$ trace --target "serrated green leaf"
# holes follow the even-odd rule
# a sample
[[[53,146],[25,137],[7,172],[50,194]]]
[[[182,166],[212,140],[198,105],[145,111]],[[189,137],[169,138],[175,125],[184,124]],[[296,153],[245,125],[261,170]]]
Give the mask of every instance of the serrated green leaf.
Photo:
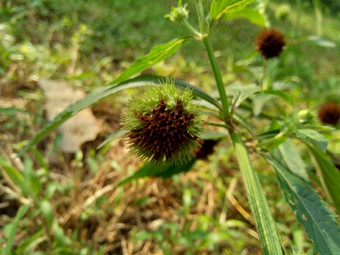
[[[266,20],[263,14],[259,11],[255,9],[251,8],[245,8],[238,12],[228,13],[230,14],[226,15],[226,18],[224,19],[229,20],[237,18],[243,18],[247,19],[252,23],[259,26],[266,26]]]
[[[281,165],[278,161],[272,158],[266,157],[269,163],[271,163],[275,170],[279,181],[280,186],[286,200],[295,214],[297,219],[304,227],[310,239],[313,241],[315,249],[320,255],[326,255],[339,254],[340,250],[340,228],[338,224],[335,220],[335,215],[327,207],[320,197],[310,185],[310,184],[287,169],[286,166]]]
[[[322,183],[327,193],[333,202],[335,207],[337,208],[338,212],[340,212],[340,190],[339,186],[340,182],[340,173],[338,169],[329,161],[326,154],[322,152],[319,148],[310,146],[311,145],[307,145],[312,154],[315,159],[318,166],[318,172],[322,181]]]
[[[299,151],[290,139],[288,139],[276,149],[272,152],[276,159],[280,159],[280,163],[283,163],[289,167],[293,173],[297,175],[307,181],[308,181],[308,175],[306,171],[306,166],[300,155]]]
[[[299,138],[308,143],[313,145],[317,145],[321,150],[322,152],[326,152],[327,150],[327,139],[324,138],[321,134],[314,130],[308,129],[295,129],[294,132],[297,136]]]
[[[285,92],[277,90],[269,89],[268,90],[264,90],[260,92],[259,93],[259,94],[272,95],[277,96],[281,98],[287,102],[291,105],[293,106],[295,105],[293,97],[289,94]]]
[[[214,0],[211,5],[210,8],[210,13],[212,17],[211,26],[224,14],[228,13],[232,13],[241,11],[246,6],[254,2],[254,0]]]
[[[18,154],[20,156],[29,149],[40,141],[47,135],[54,130],[68,119],[84,109],[111,95],[112,95],[126,89],[146,86],[159,85],[166,81],[166,77],[144,74],[135,78],[128,80],[116,85],[101,87],[88,94],[87,96],[66,108],[63,112],[56,116],[56,118],[50,122],[39,131]],[[175,86],[183,90],[190,89],[194,95],[206,101],[215,106],[219,109],[221,109],[220,105],[217,101],[208,94],[200,89],[181,80],[173,79]]]
[[[173,40],[167,43],[158,45],[152,48],[150,52],[146,55],[138,59],[121,74],[111,83],[114,84],[120,83],[133,76],[161,61],[174,54],[181,45],[186,41],[193,38],[191,37],[182,38]]]
[[[24,205],[19,208],[19,209],[14,220],[9,224],[11,224],[8,235],[8,238],[4,248],[2,251],[2,255],[8,255],[12,254],[11,252],[15,237],[16,232],[19,222],[24,216],[28,210],[29,209],[29,205]]]
[[[196,159],[192,159],[192,160],[187,162],[187,163],[180,165],[173,164],[169,165],[160,165],[152,163],[147,162],[138,170],[131,176],[123,180],[119,183],[119,185],[123,185],[134,180],[147,177],[157,177],[168,178],[176,174],[189,171],[192,167],[196,161]]]
[[[262,251],[263,255],[283,254],[281,242],[278,234],[276,230],[275,223],[273,219],[271,214],[260,183],[257,175],[254,170],[247,151],[245,146],[242,141],[240,136],[237,132],[231,133],[231,135],[237,158],[241,171],[244,182],[245,187],[251,210],[255,220],[256,226],[260,239]]]

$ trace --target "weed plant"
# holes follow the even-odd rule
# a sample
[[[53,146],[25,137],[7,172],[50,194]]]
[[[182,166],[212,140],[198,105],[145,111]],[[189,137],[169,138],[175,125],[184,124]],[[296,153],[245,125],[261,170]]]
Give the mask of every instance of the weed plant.
[[[93,187],[94,195],[85,199],[83,193],[74,194],[81,202],[67,218],[82,217],[84,225],[99,221],[91,217],[97,209],[109,199],[105,194],[109,192],[114,199],[111,204],[125,205],[120,193],[112,187],[123,187],[135,180],[146,177],[161,178],[172,181],[183,176],[178,173],[190,173],[201,158],[206,158],[209,153],[223,154],[227,166],[236,157],[245,192],[239,199],[248,199],[251,215],[241,208],[240,212],[245,219],[256,227],[256,233],[250,232],[259,239],[262,254],[340,254],[340,230],[335,213],[340,211],[340,194],[338,186],[340,174],[327,147],[328,142],[326,138],[339,128],[340,109],[337,100],[321,108],[317,118],[312,109],[298,109],[296,98],[288,92],[287,85],[275,81],[275,72],[283,81],[285,72],[280,71],[279,59],[289,45],[289,38],[278,29],[266,28],[258,36],[256,42],[259,66],[250,71],[242,83],[227,84],[231,79],[222,72],[220,66],[211,42],[223,35],[212,33],[219,23],[239,17],[246,17],[254,23],[269,26],[263,6],[254,4],[252,0],[214,0],[206,7],[201,0],[192,1],[196,11],[198,24],[192,25],[187,5],[180,0],[166,17],[189,31],[187,35],[153,47],[148,54],[139,58],[112,81],[109,85],[95,89],[83,99],[70,106],[53,120],[45,125],[33,138],[26,143],[16,156],[25,158],[22,166],[10,163],[11,159],[0,158],[1,169],[4,177],[14,191],[3,188],[21,204],[13,221],[5,226],[2,239],[6,241],[2,249],[3,254],[30,254],[38,247],[52,254],[105,254],[105,245],[97,249],[90,245],[85,247],[74,241],[86,237],[87,233],[66,232],[74,227],[69,219],[57,219],[57,207],[50,202],[55,193],[67,193],[71,187],[59,185],[40,151],[34,147],[45,137],[73,115],[116,93],[133,88],[140,90],[143,94],[131,98],[126,109],[122,129],[108,137],[98,148],[109,147],[115,139],[123,137],[129,144],[133,151],[146,162],[140,169],[120,181],[110,177],[111,184],[100,183],[103,188]],[[154,231],[137,231],[133,234],[136,241],[153,240],[164,254],[184,253],[189,254],[207,251],[211,253],[242,253],[242,234],[231,231],[227,225],[242,227],[241,221],[228,221],[222,212],[219,219],[201,213],[199,221],[204,222],[195,228],[187,219],[191,205],[201,196],[188,189],[184,189],[181,210],[178,216],[183,219],[182,226],[171,222],[153,222],[156,227],[150,226]],[[197,49],[204,49],[215,81],[215,91],[209,92],[203,90],[204,86],[195,86],[174,77],[140,73],[170,57],[184,45],[192,41],[196,42]],[[291,245],[283,225],[273,216],[273,212],[281,210],[273,205],[264,180],[260,183],[262,170],[272,168],[278,187],[282,193],[286,204],[281,206],[289,206],[298,223],[302,225],[307,236],[313,245],[301,245],[298,241]],[[29,236],[19,244],[15,244],[16,233],[23,217],[30,217],[39,228],[32,227],[32,233],[26,225]],[[217,171],[212,163],[209,174],[219,191],[227,195],[234,207],[242,207],[229,192],[237,181],[232,181],[229,187],[224,187],[215,177]],[[87,160],[99,179],[109,173],[98,166],[101,162],[99,158]],[[89,34],[85,26],[74,39],[77,45]],[[27,156],[30,149],[41,166],[38,171],[34,171],[33,160]],[[205,226],[212,222],[223,227],[215,232]],[[135,250],[121,241],[122,253]],[[142,207],[148,199],[141,197],[136,203]],[[105,212],[105,218],[115,213],[108,208]],[[81,171],[82,163],[76,154],[76,161]],[[239,68],[248,69],[248,64],[239,64]],[[217,149],[220,142],[225,148],[221,152]],[[101,234],[111,230],[103,228]],[[299,231],[293,231],[295,239]],[[10,62],[3,61],[3,67]],[[62,225],[67,221],[70,226]],[[287,74],[287,81],[292,77]],[[164,190],[157,190],[169,194]]]

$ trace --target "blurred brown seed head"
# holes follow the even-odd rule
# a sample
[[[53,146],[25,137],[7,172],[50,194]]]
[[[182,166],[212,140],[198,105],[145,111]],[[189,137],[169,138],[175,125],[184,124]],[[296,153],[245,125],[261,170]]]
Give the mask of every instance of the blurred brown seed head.
[[[264,57],[267,59],[278,57],[282,51],[285,44],[285,40],[284,36],[279,30],[273,29],[264,29],[257,37],[256,44],[256,48],[262,55]]]
[[[326,103],[319,109],[318,116],[322,123],[331,125],[336,126],[340,119],[340,106],[336,103]]]
[[[196,152],[196,158],[199,159],[203,160],[207,160],[208,156],[214,153],[214,149],[217,144],[218,144],[219,140],[207,139],[209,140],[202,140],[202,145],[200,149]]]

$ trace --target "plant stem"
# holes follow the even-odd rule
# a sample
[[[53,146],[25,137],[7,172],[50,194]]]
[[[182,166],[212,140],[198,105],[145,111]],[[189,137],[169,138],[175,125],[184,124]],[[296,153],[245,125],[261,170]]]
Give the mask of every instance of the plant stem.
[[[259,234],[263,255],[269,255],[273,254],[278,255],[282,255],[283,253],[281,247],[281,241],[276,229],[275,223],[272,216],[265,196],[263,191],[258,177],[254,169],[248,152],[243,142],[239,133],[236,131],[231,134],[231,138],[234,146],[237,159],[242,175],[249,203],[255,222],[258,234]]]
[[[204,12],[203,7],[202,0],[195,0],[196,5],[196,9],[199,22],[201,34],[204,35],[205,31],[205,25]]]
[[[228,101],[223,83],[220,71],[215,58],[212,47],[207,36],[203,38],[203,43],[206,49],[210,62],[215,78],[220,97],[222,105],[222,111],[223,109],[222,116],[223,120],[225,121],[230,118],[229,108]]]
[[[199,38],[201,37],[201,34],[193,27],[192,26],[187,20],[183,20],[183,23],[189,31],[193,33],[193,34]]]

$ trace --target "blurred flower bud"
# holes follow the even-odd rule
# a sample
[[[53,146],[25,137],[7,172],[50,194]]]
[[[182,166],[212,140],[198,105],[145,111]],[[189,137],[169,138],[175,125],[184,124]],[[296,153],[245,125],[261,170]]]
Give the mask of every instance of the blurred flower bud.
[[[340,119],[340,106],[336,103],[326,103],[319,109],[318,116],[319,118],[322,123],[331,125],[336,126]]]
[[[299,122],[303,124],[311,123],[313,121],[314,117],[309,110],[303,110],[298,113]]]
[[[285,44],[285,41],[284,36],[279,30],[273,29],[265,29],[257,36],[256,45],[257,45],[256,49],[261,53],[261,55],[267,59],[278,57],[282,51]]]
[[[165,15],[165,17],[170,19],[171,21],[176,22],[181,22],[187,19],[189,11],[186,9],[187,5],[188,4],[182,5],[182,0],[179,0],[178,3],[178,7],[172,7],[171,12],[170,14]]]

